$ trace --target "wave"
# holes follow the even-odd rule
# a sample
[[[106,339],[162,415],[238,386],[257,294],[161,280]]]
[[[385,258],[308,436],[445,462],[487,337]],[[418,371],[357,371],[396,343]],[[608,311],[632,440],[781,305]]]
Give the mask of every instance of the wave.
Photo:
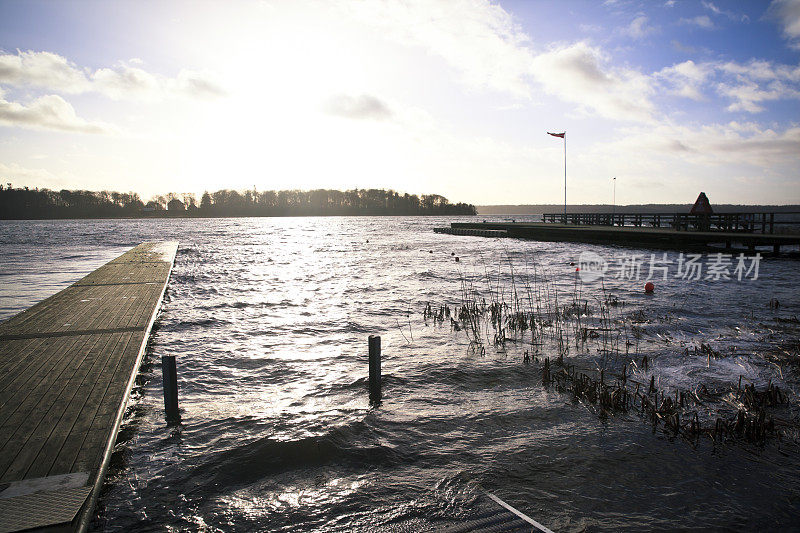
[[[162,320],[161,329],[168,331],[177,332],[189,330],[197,328],[221,328],[231,323],[229,321],[215,318],[200,318],[196,319],[177,321],[168,324]]]
[[[323,434],[292,440],[279,440],[268,437],[259,438],[246,444],[211,455],[205,462],[188,471],[188,476],[206,491],[208,487],[217,486],[227,491],[234,486],[245,486],[274,475],[293,470],[332,464],[342,467],[351,466],[360,470],[373,466],[397,464],[405,460],[404,454],[386,444],[373,429],[362,420],[338,426]]]
[[[290,300],[285,299],[278,302],[272,302],[264,301],[258,302],[236,301],[225,301],[209,305],[199,306],[196,308],[206,310],[228,309],[231,308],[235,309],[258,308],[289,307],[296,307],[300,305]]]

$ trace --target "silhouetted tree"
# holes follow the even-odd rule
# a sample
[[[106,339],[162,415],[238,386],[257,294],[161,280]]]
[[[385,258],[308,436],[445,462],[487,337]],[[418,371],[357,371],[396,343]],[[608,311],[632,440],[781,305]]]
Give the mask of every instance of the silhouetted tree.
[[[346,191],[319,189],[309,191],[289,190],[258,192],[255,188],[241,193],[234,190],[222,189],[212,193],[204,192],[198,207],[192,194],[169,193],[166,197],[159,194],[145,205],[136,193],[122,193],[107,191],[62,190],[57,192],[46,189],[15,189],[0,187],[0,218],[7,219],[166,216],[167,201],[182,199],[188,211],[177,216],[291,216],[354,215],[475,215],[475,206],[461,203],[451,205],[445,197],[436,194],[419,196],[378,189],[357,189]]]

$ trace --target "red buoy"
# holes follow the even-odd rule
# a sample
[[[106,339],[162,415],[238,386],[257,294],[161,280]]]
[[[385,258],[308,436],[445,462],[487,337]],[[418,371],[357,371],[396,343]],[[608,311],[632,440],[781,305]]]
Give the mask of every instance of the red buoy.
[[[655,288],[654,284],[651,282],[647,282],[645,285],[645,293],[653,293]]]

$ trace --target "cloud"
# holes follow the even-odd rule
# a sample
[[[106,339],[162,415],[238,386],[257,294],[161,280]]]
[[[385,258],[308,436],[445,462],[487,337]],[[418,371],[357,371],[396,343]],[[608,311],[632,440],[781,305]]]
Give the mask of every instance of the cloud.
[[[634,69],[613,67],[601,48],[592,46],[582,41],[555,45],[547,49],[536,50],[531,40],[508,13],[499,5],[483,0],[455,0],[437,1],[408,0],[380,2],[359,2],[346,4],[347,14],[367,24],[382,36],[406,46],[422,48],[431,55],[442,59],[460,75],[461,81],[467,88],[496,92],[522,99],[532,99],[541,91],[567,102],[578,104],[579,110],[618,120],[650,121],[655,110],[650,100],[652,80]],[[633,30],[637,36],[656,31],[643,20],[633,21]]]
[[[61,179],[46,169],[33,169],[22,166],[16,163],[6,164],[0,162],[0,176],[2,176],[2,185],[4,186],[10,181],[14,187],[22,187],[26,186],[37,187],[61,187]]]
[[[694,53],[698,50],[690,45],[686,45],[677,40],[672,40],[671,43],[672,47],[677,51],[685,53]]]
[[[150,99],[159,93],[161,88],[155,76],[139,68],[122,65],[116,69],[104,68],[99,69],[91,75],[92,89],[114,99]]]
[[[174,92],[185,94],[199,98],[214,98],[226,96],[227,92],[208,75],[206,74],[189,70],[181,70],[172,86]]]
[[[38,86],[69,93],[76,93],[83,92],[89,89],[90,83],[84,72],[79,69],[65,58],[50,52],[36,52],[28,51],[15,54],[0,54],[0,83],[21,86],[29,85]]]
[[[608,155],[637,153],[647,158],[664,157],[679,157],[682,161],[703,166],[718,166],[732,164],[769,168],[779,165],[795,165],[800,151],[800,127],[791,127],[780,132],[751,123],[730,122],[726,124],[715,124],[696,127],[681,126],[672,124],[661,124],[654,128],[636,128],[627,130],[625,137],[605,143],[599,143],[592,148],[595,152]]]
[[[392,112],[386,104],[374,96],[367,95],[353,96],[341,94],[332,97],[324,104],[323,109],[328,114],[345,118],[358,119],[384,120],[392,117]]]
[[[767,11],[767,17],[777,20],[782,27],[784,37],[789,40],[789,46],[795,49],[800,49],[800,0],[773,0]]]
[[[579,107],[606,117],[619,120],[650,121],[655,110],[650,98],[652,86],[649,78],[635,70],[620,68],[611,68],[606,57],[599,48],[593,47],[584,42],[579,42],[568,46],[558,47],[533,59],[532,72],[547,93],[554,95],[565,101],[577,104]]]
[[[654,80],[669,93],[678,95],[695,100],[704,100],[704,92],[713,92],[731,101],[725,110],[732,112],[758,113],[765,110],[763,102],[791,99],[800,99],[800,66],[779,64],[764,60],[751,60],[745,63],[733,62],[708,62],[696,63],[691,60],[663,68],[653,75]]]
[[[698,64],[691,60],[687,61],[665,68],[655,74],[654,77],[663,82],[671,93],[675,94],[698,101],[703,99],[701,87],[713,69],[707,64]]]
[[[764,110],[763,102],[785,99],[800,99],[800,66],[784,65],[762,60],[752,60],[746,63],[728,62],[715,65],[722,79],[717,85],[717,93],[733,101],[726,110],[731,111],[743,111],[751,113],[757,113]]]
[[[777,81],[769,84],[764,88],[753,82],[746,82],[735,85],[720,83],[717,89],[718,93],[734,101],[727,108],[728,111],[745,111],[751,113],[757,113],[765,110],[761,102],[793,98],[800,99],[800,91],[788,86],[781,82]]]
[[[93,71],[88,68],[80,68],[62,56],[46,51],[38,52],[30,51],[19,51],[15,54],[0,54],[0,83],[20,87],[38,87],[53,91],[71,94],[93,92],[101,94],[113,99],[123,99],[146,100],[163,98],[169,96],[185,96],[206,98],[223,96],[225,92],[209,75],[185,70],[180,72],[176,78],[169,78],[150,73],[139,67],[143,61],[134,59],[126,63],[122,62],[113,67],[104,67]]]
[[[629,25],[621,30],[622,33],[636,39],[640,39],[659,32],[658,28],[648,25],[649,20],[647,16],[641,14],[634,18]]]
[[[77,116],[73,107],[61,97],[56,95],[47,95],[36,99],[27,106],[16,102],[8,102],[0,93],[0,124],[15,127],[95,134],[106,134],[115,131],[111,126],[98,122],[89,122]]]
[[[461,80],[468,88],[497,92],[523,99],[531,99],[541,92],[554,96],[565,102],[577,104],[581,111],[617,120],[650,121],[655,110],[650,100],[652,80],[633,69],[613,67],[601,48],[592,46],[582,41],[569,44],[561,43],[548,49],[534,50],[532,42],[510,15],[498,5],[484,1],[435,1],[410,0],[379,2],[358,2],[347,6],[357,19],[369,24],[383,36],[407,46],[420,47],[432,55],[441,58],[461,76]],[[644,20],[634,21],[633,28],[638,36],[654,31]]]
[[[526,98],[531,97],[531,89],[528,77],[532,52],[526,45],[530,44],[529,38],[501,6],[484,1],[447,1],[410,0],[406,1],[370,2],[359,2],[348,5],[357,19],[380,31],[382,35],[404,45],[422,47],[431,54],[442,58],[460,74],[464,83],[474,88],[491,90]]]
[[[701,15],[691,18],[681,18],[680,22],[684,24],[697,26],[704,29],[712,29],[715,27],[713,21],[706,15]]]
[[[664,120],[653,100],[663,94],[673,94],[701,102],[714,94],[724,97],[729,112],[757,113],[765,109],[764,102],[796,98],[800,79],[800,68],[753,60],[748,63],[684,61],[650,73],[626,66],[615,65],[611,56],[600,47],[587,42],[555,43],[548,48],[539,49],[500,6],[484,1],[434,1],[408,0],[403,2],[357,3],[350,7],[363,20],[378,21],[380,33],[407,46],[423,47],[429,54],[442,58],[462,76],[462,81],[470,87],[499,92],[519,98],[532,99],[540,92],[574,105],[579,112],[596,115],[616,120],[649,123]],[[657,31],[645,14],[640,13],[621,31],[634,38],[642,38]],[[787,35],[800,35],[800,24],[792,25],[790,9],[800,4],[800,0],[776,0],[772,9],[786,20]],[[703,14],[680,22],[712,30],[716,26],[708,15]],[[738,17],[721,9],[712,0],[703,0],[705,9],[713,16]],[[697,51],[673,40],[673,47],[684,52]]]

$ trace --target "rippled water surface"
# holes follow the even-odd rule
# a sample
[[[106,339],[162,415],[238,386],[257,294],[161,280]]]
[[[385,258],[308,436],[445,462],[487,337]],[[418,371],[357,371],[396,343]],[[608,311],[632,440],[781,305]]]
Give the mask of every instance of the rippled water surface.
[[[434,530],[472,516],[481,490],[489,490],[556,531],[598,531],[699,529],[800,529],[800,455],[798,451],[798,260],[777,258],[762,259],[757,280],[709,280],[657,279],[653,296],[642,293],[643,279],[582,283],[570,263],[589,250],[611,261],[622,254],[653,252],[612,247],[438,235],[431,230],[456,219],[355,217],[1,222],[0,318],[6,318],[62,288],[136,244],[149,240],[178,240],[180,244],[167,295],[120,435],[93,528],[106,531],[138,530],[273,531]],[[776,383],[790,402],[771,411],[781,431],[762,443],[686,439],[654,426],[635,409],[603,416],[595,406],[542,384],[542,358],[556,356],[552,343],[532,344],[528,334],[494,346],[492,330],[486,324],[481,351],[464,332],[422,316],[425,305],[460,307],[466,287],[482,297],[512,302],[515,289],[525,301],[532,283],[550,292],[540,298],[595,307],[612,295],[620,304],[611,309],[618,354],[604,354],[596,338],[580,344],[570,338],[567,362],[586,369],[629,367],[631,379],[647,382],[653,375],[666,394],[704,386],[718,394],[698,411],[703,422],[729,411],[739,376],[760,388]],[[164,353],[177,355],[182,424],[164,423],[159,360]],[[384,402],[371,409],[366,392],[367,336],[383,336]],[[702,343],[714,348],[714,358],[697,349]],[[583,325],[599,325],[588,311]],[[640,362],[646,354],[650,363],[646,372]]]

